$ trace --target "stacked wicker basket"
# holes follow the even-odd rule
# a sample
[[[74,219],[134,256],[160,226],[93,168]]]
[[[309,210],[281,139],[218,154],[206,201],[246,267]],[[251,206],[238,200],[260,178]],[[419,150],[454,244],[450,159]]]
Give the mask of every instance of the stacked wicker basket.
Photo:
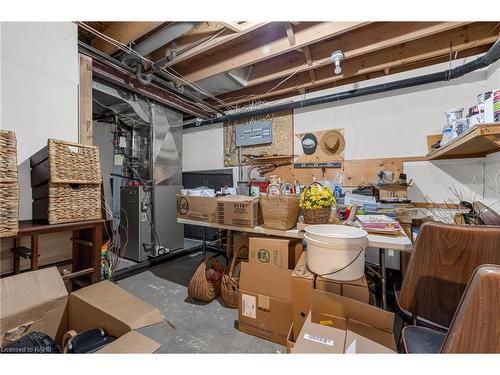
[[[48,146],[41,150],[30,158],[31,172],[31,180],[33,200],[33,220],[47,221],[51,224],[98,219],[102,218],[101,207],[101,173],[98,147],[90,146],[64,141],[49,139]]]
[[[5,237],[17,234],[18,230],[19,208],[19,190],[18,181],[16,137],[14,131],[0,130],[0,237]]]

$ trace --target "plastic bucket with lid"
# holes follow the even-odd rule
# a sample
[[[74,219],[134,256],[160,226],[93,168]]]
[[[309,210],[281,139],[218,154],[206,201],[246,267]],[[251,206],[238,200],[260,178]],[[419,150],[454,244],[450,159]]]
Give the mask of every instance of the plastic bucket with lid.
[[[355,280],[364,276],[365,254],[365,250],[368,244],[367,232],[359,228],[340,225],[310,225],[305,228],[305,233],[304,237],[307,245],[307,264],[309,269],[316,274],[333,280],[346,281]]]

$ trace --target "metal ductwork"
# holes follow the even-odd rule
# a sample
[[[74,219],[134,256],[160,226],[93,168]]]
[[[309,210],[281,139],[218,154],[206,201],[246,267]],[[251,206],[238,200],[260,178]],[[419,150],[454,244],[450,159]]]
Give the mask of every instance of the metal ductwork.
[[[156,50],[169,43],[173,41],[192,29],[197,26],[198,22],[175,22],[164,27],[146,39],[139,43],[135,46],[133,48],[136,52],[143,56],[147,55]]]
[[[500,40],[499,38],[486,54],[472,61],[452,69],[439,72],[376,85],[364,88],[350,90],[338,93],[276,105],[242,113],[230,114],[200,121],[194,120],[188,122],[184,124],[184,129],[200,127],[217,123],[236,120],[242,118],[260,116],[283,111],[297,109],[353,98],[385,92],[407,88],[443,81],[447,81],[458,78],[473,71],[486,67],[497,61],[500,57]]]

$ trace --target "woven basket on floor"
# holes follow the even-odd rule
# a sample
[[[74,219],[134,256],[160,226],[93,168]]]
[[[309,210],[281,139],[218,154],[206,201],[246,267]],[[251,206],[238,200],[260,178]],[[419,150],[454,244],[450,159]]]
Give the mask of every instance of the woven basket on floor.
[[[224,270],[220,262],[214,257],[211,257],[206,259],[198,266],[191,279],[188,286],[188,296],[193,299],[198,300],[209,302],[213,300],[220,294],[221,284],[220,279],[217,283],[213,283],[207,280],[206,277],[207,266],[210,261],[211,263],[211,268],[217,269],[223,271]]]
[[[299,204],[299,197],[295,195],[282,195],[276,196],[269,195],[260,197],[260,204],[262,211],[264,226],[270,228],[274,229],[287,230],[296,226],[300,209]]]
[[[237,249],[233,256],[229,270],[223,274],[221,282],[221,293],[223,301],[226,306],[230,308],[238,308],[238,297],[239,275],[239,271],[237,276],[234,275],[236,266],[241,260],[240,256],[243,251],[246,251],[248,255],[248,248],[245,246],[243,246]]]
[[[308,224],[324,224],[328,223],[332,210],[330,206],[325,208],[307,209],[303,208],[304,216],[304,222]],[[317,185],[321,187],[324,186],[318,182],[313,182],[305,188],[304,194],[306,197],[309,192],[312,185]]]
[[[54,183],[83,184],[101,184],[101,172],[99,156],[99,149],[95,146],[91,146],[60,140],[49,139],[48,144],[49,174],[49,182]]]
[[[0,183],[18,183],[17,149],[16,148],[16,137],[15,132],[6,130],[0,130]]]

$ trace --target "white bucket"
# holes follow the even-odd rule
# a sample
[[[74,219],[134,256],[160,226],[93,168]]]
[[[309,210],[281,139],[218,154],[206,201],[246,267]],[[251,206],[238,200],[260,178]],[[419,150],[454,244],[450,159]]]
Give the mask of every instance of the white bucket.
[[[304,237],[307,245],[307,264],[309,269],[316,274],[333,280],[346,281],[356,280],[364,276],[365,254],[365,250],[368,244],[367,232],[359,228],[340,225],[310,225],[305,228],[305,233]]]

